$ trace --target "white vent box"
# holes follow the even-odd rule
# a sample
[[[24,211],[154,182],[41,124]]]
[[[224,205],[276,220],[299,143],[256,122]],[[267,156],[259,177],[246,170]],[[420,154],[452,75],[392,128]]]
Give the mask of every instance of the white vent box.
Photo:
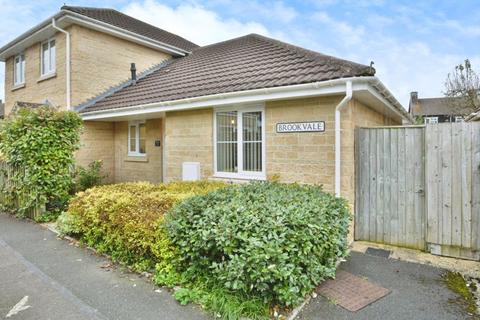
[[[182,180],[185,181],[195,181],[200,180],[201,176],[200,171],[200,163],[198,162],[183,162],[182,167]]]

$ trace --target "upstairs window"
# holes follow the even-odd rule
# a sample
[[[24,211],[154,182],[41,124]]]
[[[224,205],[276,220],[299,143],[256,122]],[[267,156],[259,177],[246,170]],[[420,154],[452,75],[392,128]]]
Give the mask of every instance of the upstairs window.
[[[25,83],[25,56],[24,54],[20,54],[14,57],[14,86],[16,86],[21,85]]]
[[[146,128],[145,121],[133,121],[129,123],[128,153],[129,156],[144,156],[146,153]]]
[[[41,48],[41,76],[43,76],[51,74],[55,72],[55,62],[56,56],[55,39],[51,39],[47,41],[42,43]]]
[[[464,122],[464,120],[463,116],[455,116],[455,122]]]

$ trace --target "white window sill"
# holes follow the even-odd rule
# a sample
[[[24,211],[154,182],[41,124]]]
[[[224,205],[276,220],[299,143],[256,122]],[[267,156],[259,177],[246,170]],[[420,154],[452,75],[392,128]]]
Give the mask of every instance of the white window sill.
[[[11,91],[14,91],[25,87],[25,83],[19,83],[21,84],[17,84],[12,87]]]
[[[126,159],[123,161],[128,162],[148,162],[148,158],[146,154],[128,154]]]
[[[239,174],[219,173],[215,173],[212,177],[213,179],[232,180],[250,181],[253,180],[262,181],[266,180],[266,176],[262,174],[257,175]]]
[[[41,76],[37,81],[37,83],[40,82],[56,77],[56,72],[52,72]]]

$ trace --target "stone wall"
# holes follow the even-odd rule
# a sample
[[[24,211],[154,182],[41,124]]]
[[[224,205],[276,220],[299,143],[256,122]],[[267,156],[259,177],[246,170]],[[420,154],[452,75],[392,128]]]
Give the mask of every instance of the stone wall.
[[[158,183],[162,182],[162,150],[163,146],[158,147],[154,145],[156,140],[162,140],[162,119],[152,119],[146,121],[146,156],[128,156],[128,122],[115,122],[114,138],[115,152],[115,159],[114,172],[115,182],[138,181],[148,181],[154,183]]]
[[[213,109],[196,110],[175,112],[170,112],[166,114],[165,129],[165,151],[166,181],[181,180],[182,176],[182,162],[200,162],[202,178],[206,179],[212,176],[213,172]]]

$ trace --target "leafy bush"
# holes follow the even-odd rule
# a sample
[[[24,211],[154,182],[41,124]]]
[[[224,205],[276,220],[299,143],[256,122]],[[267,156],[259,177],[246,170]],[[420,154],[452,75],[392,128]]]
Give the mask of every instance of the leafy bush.
[[[79,193],[71,200],[67,213],[63,215],[59,221],[59,229],[66,233],[78,234],[83,242],[101,252],[109,253],[113,259],[124,263],[138,270],[152,270],[158,262],[157,270],[163,274],[173,271],[170,260],[175,256],[174,249],[171,245],[163,229],[162,224],[164,215],[172,206],[185,198],[204,193],[225,185],[217,182],[178,182],[178,183],[154,185],[149,183],[126,183],[111,185],[98,186]],[[164,281],[168,281],[168,275],[164,275]]]
[[[97,185],[101,185],[103,180],[107,177],[101,173],[102,165],[103,164],[101,160],[97,160],[90,163],[87,168],[81,167],[82,166],[77,167],[75,177],[75,192],[84,191]]]
[[[82,124],[82,120],[76,112],[66,111],[57,111],[50,107],[42,107],[37,109],[24,108],[8,116],[2,123],[0,127],[0,151],[9,165],[22,169],[16,171],[9,188],[2,190],[4,194],[19,195],[28,195],[28,197],[23,196],[18,213],[22,214],[27,210],[36,206],[47,205],[52,202],[61,202],[68,198],[68,194],[72,183],[72,170],[74,163],[74,151],[79,148],[80,131]]]
[[[187,199],[173,208],[166,219],[166,227],[171,240],[179,254],[178,267],[185,279],[191,282],[206,282],[216,286],[220,284],[226,289],[239,295],[256,296],[269,303],[290,306],[297,304],[323,280],[334,275],[337,260],[346,255],[347,245],[346,241],[350,216],[346,201],[336,198],[332,195],[322,192],[320,187],[312,186],[288,185],[276,183],[253,183],[220,189],[207,194]]]

